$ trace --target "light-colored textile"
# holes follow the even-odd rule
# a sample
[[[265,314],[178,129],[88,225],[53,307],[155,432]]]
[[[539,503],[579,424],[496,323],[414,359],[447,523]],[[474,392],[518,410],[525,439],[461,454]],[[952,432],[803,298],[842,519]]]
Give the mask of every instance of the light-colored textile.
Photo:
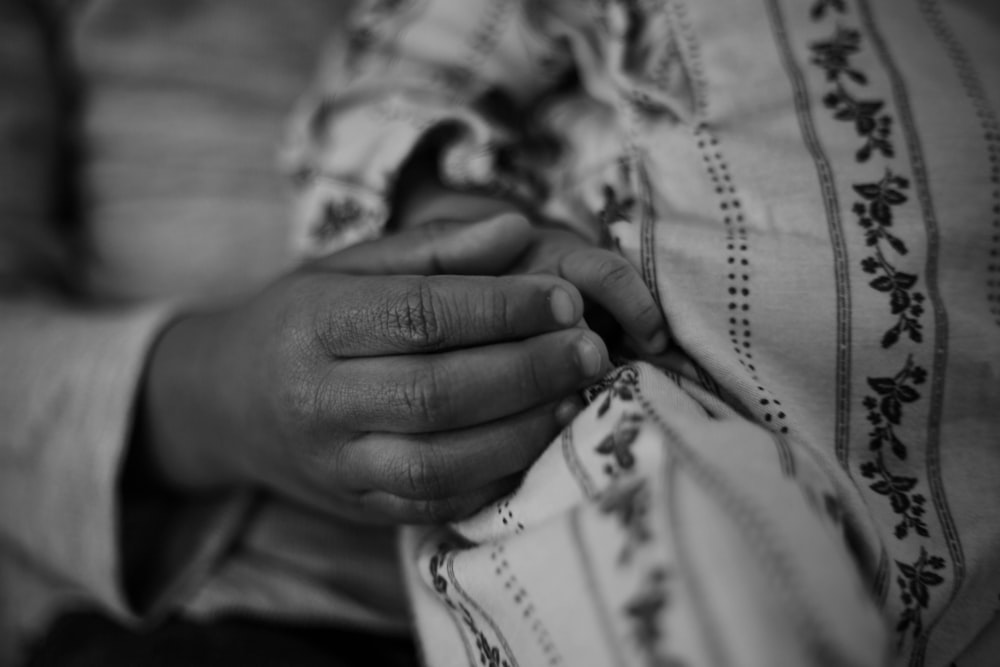
[[[416,562],[411,581],[418,624],[430,665],[475,664],[480,651],[497,654],[500,664],[800,665],[881,665],[888,654],[885,624],[858,569],[844,534],[858,528],[844,523],[842,478],[831,478],[822,461],[796,451],[792,443],[748,422],[693,379],[640,362],[620,367],[604,381],[604,389],[532,468],[516,493],[452,529],[408,530],[404,549]],[[685,363],[661,358],[660,366],[685,369]]]
[[[3,546],[0,575],[0,637],[5,637],[4,650],[10,650],[10,637],[40,622],[47,612],[46,597],[33,594],[42,576],[52,588],[71,597],[82,597],[85,590],[119,614],[129,615],[129,608],[122,590],[117,478],[129,432],[137,381],[149,341],[163,322],[164,310],[156,308],[126,312],[75,311],[53,303],[11,301],[3,301],[0,331],[0,372],[6,380],[0,388],[0,422],[3,426],[0,453],[0,542]],[[189,568],[200,553],[191,553],[191,559],[178,564],[174,574],[182,579],[197,575]],[[225,542],[234,520],[220,518],[216,533]],[[186,584],[177,578],[164,584],[172,589]]]
[[[1000,28],[964,5],[925,0],[883,4],[865,0],[710,0],[657,2],[440,0],[372,1],[359,14],[348,40],[334,46],[296,122],[286,159],[301,186],[295,232],[298,248],[321,253],[382,232],[399,165],[431,130],[445,123],[458,131],[442,151],[441,174],[448,183],[512,194],[592,234],[603,225],[644,275],[690,362],[653,359],[669,376],[649,365],[625,366],[611,385],[530,470],[521,490],[451,529],[412,530],[402,549],[428,664],[857,665],[989,665],[1000,592],[1000,524],[990,515],[1000,502],[1000,132],[995,111],[1000,93]],[[539,128],[555,136],[538,142]]]

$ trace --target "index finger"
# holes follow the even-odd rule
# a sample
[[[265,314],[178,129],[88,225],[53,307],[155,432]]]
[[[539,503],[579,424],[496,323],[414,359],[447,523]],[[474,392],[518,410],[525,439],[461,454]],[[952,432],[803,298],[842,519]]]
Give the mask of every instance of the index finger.
[[[575,325],[583,315],[583,300],[577,289],[561,278],[542,275],[493,277],[478,276],[364,276],[318,274],[315,279],[324,292],[319,296],[326,302],[316,313],[315,331],[325,351],[334,357],[360,357],[399,354],[416,354],[524,339]],[[331,289],[330,280],[336,281],[336,289]]]

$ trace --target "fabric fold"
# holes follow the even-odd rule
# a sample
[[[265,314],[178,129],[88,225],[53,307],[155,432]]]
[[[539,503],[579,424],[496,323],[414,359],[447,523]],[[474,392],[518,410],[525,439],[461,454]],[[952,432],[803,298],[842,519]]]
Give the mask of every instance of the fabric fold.
[[[130,441],[135,400],[150,345],[172,313],[168,307],[97,311],[73,310],[58,302],[25,301],[10,297],[0,303],[0,375],[8,379],[0,387],[0,424],[4,425],[0,453],[0,539],[35,576],[45,581],[46,592],[19,595],[19,577],[5,577],[0,624],[33,626],[66,599],[94,598],[120,618],[133,622],[141,620],[123,590],[121,535],[122,504],[120,495],[122,463]],[[196,582],[204,579],[220,553],[226,548],[242,515],[244,500],[229,497],[216,503],[182,506],[174,517],[177,535],[160,536],[166,549],[171,539],[184,542],[180,557],[160,574],[148,611],[153,616],[168,608],[175,608]],[[15,558],[4,558],[0,567],[11,572]]]

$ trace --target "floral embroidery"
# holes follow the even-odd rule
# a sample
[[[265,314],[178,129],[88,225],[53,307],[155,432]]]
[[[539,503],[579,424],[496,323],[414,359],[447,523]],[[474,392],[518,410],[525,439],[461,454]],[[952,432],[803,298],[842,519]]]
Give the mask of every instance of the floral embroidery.
[[[921,547],[918,559],[913,564],[896,561],[899,572],[897,582],[903,592],[901,597],[905,607],[896,628],[900,636],[900,646],[907,631],[912,628],[913,637],[919,636],[923,629],[922,611],[929,607],[929,589],[938,586],[944,582],[943,577],[937,573],[945,568],[945,560],[938,556],[930,556],[924,547]]]
[[[857,53],[860,47],[860,33],[856,30],[839,27],[829,40],[817,42],[811,45],[814,56],[812,62],[825,71],[828,80],[835,83],[835,88],[823,98],[824,105],[833,111],[835,120],[853,123],[858,135],[866,141],[856,153],[856,159],[860,162],[867,162],[876,151],[885,157],[893,157],[894,151],[890,138],[892,119],[888,114],[883,112],[884,102],[879,100],[864,100],[851,93],[844,83],[845,78],[859,85],[867,85],[867,76],[850,66],[849,58]]]
[[[827,11],[835,11],[842,14],[846,12],[846,7],[845,0],[817,0],[811,10],[811,17],[815,20],[819,20],[825,17]]]
[[[918,483],[918,478],[893,474],[888,467],[883,453],[887,448],[897,459],[906,460],[908,449],[895,431],[902,421],[904,406],[917,401],[922,397],[915,387],[924,383],[927,377],[927,370],[915,364],[911,353],[900,371],[892,377],[868,377],[867,382],[876,395],[866,395],[861,403],[867,410],[872,429],[869,433],[869,448],[876,453],[875,459],[863,463],[860,470],[863,477],[875,481],[868,487],[878,494],[888,497],[891,507],[899,518],[893,532],[897,539],[907,538],[911,530],[921,537],[930,537],[924,519],[926,498],[923,494],[912,492]],[[896,324],[883,335],[882,346],[887,348],[898,342],[901,333],[906,331],[913,342],[922,342],[921,325],[917,319],[922,313],[923,294],[911,291],[917,280],[916,276],[898,271],[886,262],[880,246],[881,241],[888,242],[898,253],[905,254],[906,248],[903,242],[886,231],[892,220],[891,207],[906,202],[905,197],[891,186],[905,188],[909,183],[887,171],[885,177],[877,184],[855,186],[855,190],[869,201],[867,205],[856,204],[856,212],[863,216],[861,225],[868,230],[866,236],[868,245],[876,248],[876,255],[864,259],[861,266],[866,273],[879,275],[870,284],[874,289],[890,293],[891,310],[900,317]]]
[[[858,53],[860,45],[860,35],[857,30],[847,29],[839,26],[833,37],[827,41],[814,43],[811,47],[814,54],[812,62],[826,71],[828,81],[837,82],[843,74],[856,83],[863,85],[867,83],[867,77],[860,71],[851,67],[849,57]],[[880,109],[882,104],[878,103]]]
[[[897,319],[883,334],[879,343],[886,350],[902,342],[923,343],[922,322],[924,295],[916,290],[918,275],[900,270],[894,262],[908,254],[907,243],[893,232],[894,211],[908,201],[909,180],[886,166],[882,178],[874,182],[856,182],[852,187],[858,198],[851,206],[871,253],[860,261],[861,270],[872,277],[869,287],[888,296],[890,313]],[[867,377],[867,383],[872,392],[861,400],[870,423],[869,447],[874,456],[860,465],[860,473],[874,493],[886,497],[898,520],[893,533],[900,541],[912,535],[927,539],[930,535],[925,519],[927,499],[918,489],[918,477],[895,474],[890,467],[890,456],[900,461],[907,460],[908,450],[898,433],[905,407],[922,399],[916,387],[926,382],[927,371],[916,364],[911,353],[898,373],[889,377]],[[865,141],[854,155],[858,164],[865,164],[877,155],[887,159],[895,157],[891,137],[893,122],[882,100],[862,98],[851,89],[869,84],[867,75],[853,66],[850,59],[860,52],[862,36],[858,30],[837,25],[831,38],[811,44],[812,63],[823,70],[832,87],[822,101],[838,121],[851,123],[857,135]],[[903,608],[896,628],[901,646],[910,629],[915,639],[923,632],[922,611],[929,607],[930,589],[945,581],[937,572],[945,568],[945,560],[939,556],[931,556],[922,544],[918,560],[911,564],[896,560],[900,598]],[[818,22],[830,13],[847,14],[845,0],[816,0],[810,15]]]
[[[884,457],[880,451],[874,460],[863,463],[860,469],[863,477],[876,480],[870,487],[875,493],[888,497],[893,510],[901,519],[894,529],[894,533],[898,540],[905,538],[911,529],[922,537],[929,537],[929,532],[922,517],[925,512],[925,497],[919,493],[909,493],[917,484],[917,479],[913,477],[899,476],[892,474],[886,466]]]
[[[607,225],[624,220],[625,221],[631,221],[631,212],[635,204],[635,198],[631,196],[627,196],[620,199],[612,186],[605,184],[602,189],[603,199],[603,205],[598,215],[601,223]]]
[[[901,423],[904,405],[919,400],[920,395],[913,386],[925,383],[927,375],[926,370],[914,364],[912,355],[910,355],[901,371],[892,377],[868,378],[868,384],[877,396],[868,395],[863,400],[864,407],[869,410],[868,419],[874,428],[869,434],[869,446],[872,451],[881,451],[887,444],[894,455],[904,461],[907,456],[907,448],[897,435],[893,428]]]
[[[601,238],[599,242],[601,247],[620,250],[617,238],[610,230],[612,225],[622,222],[629,223],[633,222],[638,200],[632,192],[632,185],[634,173],[632,159],[627,155],[620,155],[617,160],[617,173],[612,179],[611,183],[606,182],[601,187],[601,206],[596,215],[600,228]]]
[[[867,161],[876,150],[887,157],[893,157],[894,150],[889,140],[892,124],[891,116],[878,114],[884,104],[880,101],[855,99],[839,83],[837,88],[824,98],[824,104],[835,111],[834,117],[838,120],[854,123],[857,133],[866,139],[866,143],[857,151],[856,158],[861,162]]]
[[[606,514],[610,514],[617,518],[625,532],[625,540],[618,559],[620,565],[628,563],[636,549],[651,540],[652,536],[647,522],[649,507],[649,491],[646,480],[640,479],[631,483],[613,487],[600,500],[600,510]]]
[[[499,648],[492,644],[484,632],[480,629],[473,616],[465,604],[454,602],[448,594],[448,582],[440,572],[452,547],[446,543],[440,543],[436,552],[431,558],[429,564],[429,571],[435,590],[450,610],[461,617],[461,621],[471,633],[478,651],[480,665],[487,667],[510,667],[509,661],[501,657]]]
[[[637,438],[644,419],[643,415],[635,413],[626,413],[621,416],[611,433],[604,438],[595,449],[596,453],[612,458],[603,468],[606,474],[613,477],[623,470],[634,468],[635,460],[632,449]]]
[[[443,565],[449,549],[448,544],[440,543],[437,551],[431,558],[429,564],[429,571],[430,577],[436,592],[442,596],[446,596],[448,585],[444,576],[440,573],[440,569]]]
[[[505,659],[501,658],[499,648],[491,644],[485,634],[479,629],[463,606],[463,609],[467,614],[464,619],[467,625],[474,636],[476,641],[476,646],[479,651],[479,656],[480,664],[486,667],[510,667],[510,663]]]
[[[893,221],[893,208],[908,201],[902,190],[909,188],[909,181],[887,169],[882,179],[876,183],[856,184],[853,189],[863,200],[855,203],[853,209],[865,233],[866,245],[874,249],[874,254],[864,258],[861,263],[863,272],[877,276],[868,284],[873,288],[890,296],[890,310],[897,318],[897,322],[884,333],[881,341],[882,347],[888,348],[896,344],[905,333],[913,342],[923,342],[922,327],[919,319],[923,313],[923,294],[914,290],[918,280],[917,275],[898,270],[888,259],[884,243],[899,255],[905,255],[908,251],[904,242],[889,231]]]
[[[892,225],[893,217],[892,207],[904,204],[908,200],[901,190],[909,189],[909,181],[902,177],[895,175],[888,168],[884,176],[879,182],[871,184],[859,184],[854,186],[855,191],[865,201],[855,204],[855,211],[859,216],[861,226],[867,230],[866,241],[869,246],[873,246],[884,239],[900,254],[907,254],[907,249],[903,242],[886,231]]]
[[[347,198],[341,201],[329,201],[323,206],[320,219],[313,230],[313,235],[317,241],[322,242],[333,238],[346,229],[357,224],[363,215],[363,210],[359,203],[353,199]]]
[[[624,610],[626,616],[632,626],[635,640],[647,664],[653,667],[681,667],[683,663],[674,657],[666,655],[662,652],[663,628],[663,615],[670,601],[668,592],[666,588],[669,577],[669,570],[658,568],[650,572],[639,592],[628,601]]]
[[[635,390],[638,384],[638,373],[634,366],[621,366],[607,376],[584,391],[584,397],[587,402],[593,402],[598,396],[605,395],[598,409],[597,416],[602,418],[610,408],[612,401],[616,399],[627,402],[634,401]]]

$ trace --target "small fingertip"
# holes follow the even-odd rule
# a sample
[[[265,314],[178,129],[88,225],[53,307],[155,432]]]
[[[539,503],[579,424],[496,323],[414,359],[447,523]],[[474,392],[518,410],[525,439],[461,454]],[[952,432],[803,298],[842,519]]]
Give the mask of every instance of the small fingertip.
[[[549,291],[548,301],[553,317],[558,324],[564,327],[569,327],[575,324],[579,320],[579,316],[575,301],[568,291],[560,287],[556,287]]]
[[[561,401],[555,409],[555,418],[559,427],[562,428],[570,424],[582,410],[584,406],[582,399],[576,396],[572,396]]]
[[[576,342],[574,348],[574,353],[577,364],[586,379],[596,379],[602,374],[605,364],[605,356],[596,342],[591,337],[586,335],[580,337]]]
[[[647,352],[651,354],[659,354],[665,351],[669,345],[670,339],[666,332],[662,330],[658,330],[648,339],[645,345]]]

